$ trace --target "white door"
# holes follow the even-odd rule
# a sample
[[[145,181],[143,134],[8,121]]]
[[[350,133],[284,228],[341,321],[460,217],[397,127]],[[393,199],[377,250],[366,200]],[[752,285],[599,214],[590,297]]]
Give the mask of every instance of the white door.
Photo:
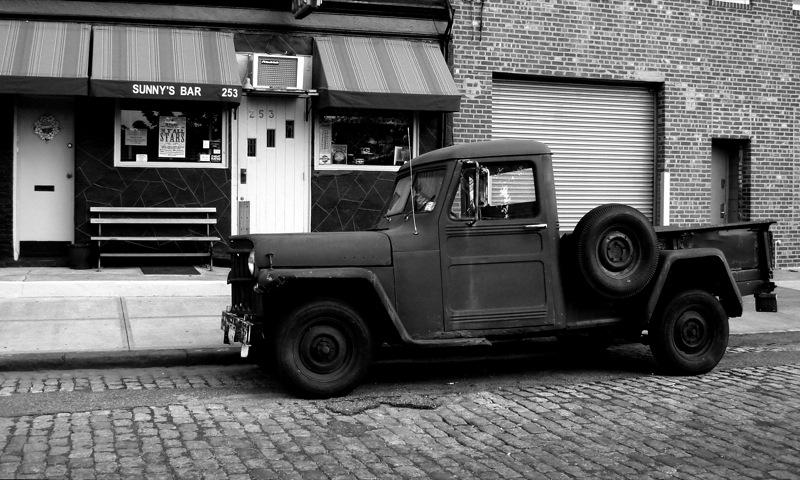
[[[233,172],[238,183],[238,233],[269,233],[306,232],[310,230],[310,185],[309,172],[311,157],[311,119],[306,117],[306,100],[301,98],[261,97],[245,96],[239,108],[238,172]]]
[[[72,242],[74,238],[74,123],[72,99],[38,97],[34,98],[20,98],[17,103],[16,127],[17,145],[16,165],[18,173],[16,187],[16,225],[18,241],[61,241]]]
[[[711,174],[711,196],[710,223],[713,225],[727,223],[728,215],[727,207],[728,205],[728,185],[729,153],[723,148],[713,144],[712,149]]]

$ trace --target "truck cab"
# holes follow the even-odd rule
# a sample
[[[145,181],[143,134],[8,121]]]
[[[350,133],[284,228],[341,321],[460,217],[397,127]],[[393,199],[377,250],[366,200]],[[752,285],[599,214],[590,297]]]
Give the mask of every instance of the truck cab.
[[[549,150],[542,144],[529,144],[524,148],[516,143],[506,143],[505,148],[468,146],[450,152],[445,156],[432,154],[410,167],[400,170],[393,198],[389,202],[386,214],[376,227],[391,238],[394,270],[394,299],[398,314],[404,326],[414,338],[446,338],[456,332],[490,332],[511,329],[535,330],[563,322],[563,299],[555,285],[559,284],[559,234]]]

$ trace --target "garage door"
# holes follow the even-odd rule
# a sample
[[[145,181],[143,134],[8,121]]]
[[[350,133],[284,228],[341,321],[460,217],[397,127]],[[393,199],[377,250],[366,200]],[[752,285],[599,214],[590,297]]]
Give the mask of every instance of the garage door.
[[[534,139],[546,144],[552,149],[561,231],[571,231],[583,215],[594,207],[606,203],[621,203],[635,207],[652,220],[654,198],[654,93],[648,88],[538,82],[495,79],[492,93],[493,139]]]

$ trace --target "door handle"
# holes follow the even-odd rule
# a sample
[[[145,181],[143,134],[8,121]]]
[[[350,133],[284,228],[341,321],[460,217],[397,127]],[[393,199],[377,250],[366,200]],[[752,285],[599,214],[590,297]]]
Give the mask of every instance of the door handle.
[[[542,223],[540,224],[532,224],[526,225],[525,224],[524,229],[529,230],[539,230],[547,228],[547,224],[546,223]]]
[[[67,180],[68,179],[72,179],[73,178],[73,174],[70,172],[69,171],[66,175]]]

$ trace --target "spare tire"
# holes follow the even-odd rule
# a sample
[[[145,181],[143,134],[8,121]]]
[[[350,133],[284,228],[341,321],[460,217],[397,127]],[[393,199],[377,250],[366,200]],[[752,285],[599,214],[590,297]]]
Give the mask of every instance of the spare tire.
[[[586,214],[578,223],[574,232],[576,238],[575,249],[580,273],[593,290],[606,297],[616,299],[628,298],[643,290],[648,284],[656,271],[658,259],[658,243],[655,232],[649,220],[635,208],[618,204],[606,204],[595,208]]]

